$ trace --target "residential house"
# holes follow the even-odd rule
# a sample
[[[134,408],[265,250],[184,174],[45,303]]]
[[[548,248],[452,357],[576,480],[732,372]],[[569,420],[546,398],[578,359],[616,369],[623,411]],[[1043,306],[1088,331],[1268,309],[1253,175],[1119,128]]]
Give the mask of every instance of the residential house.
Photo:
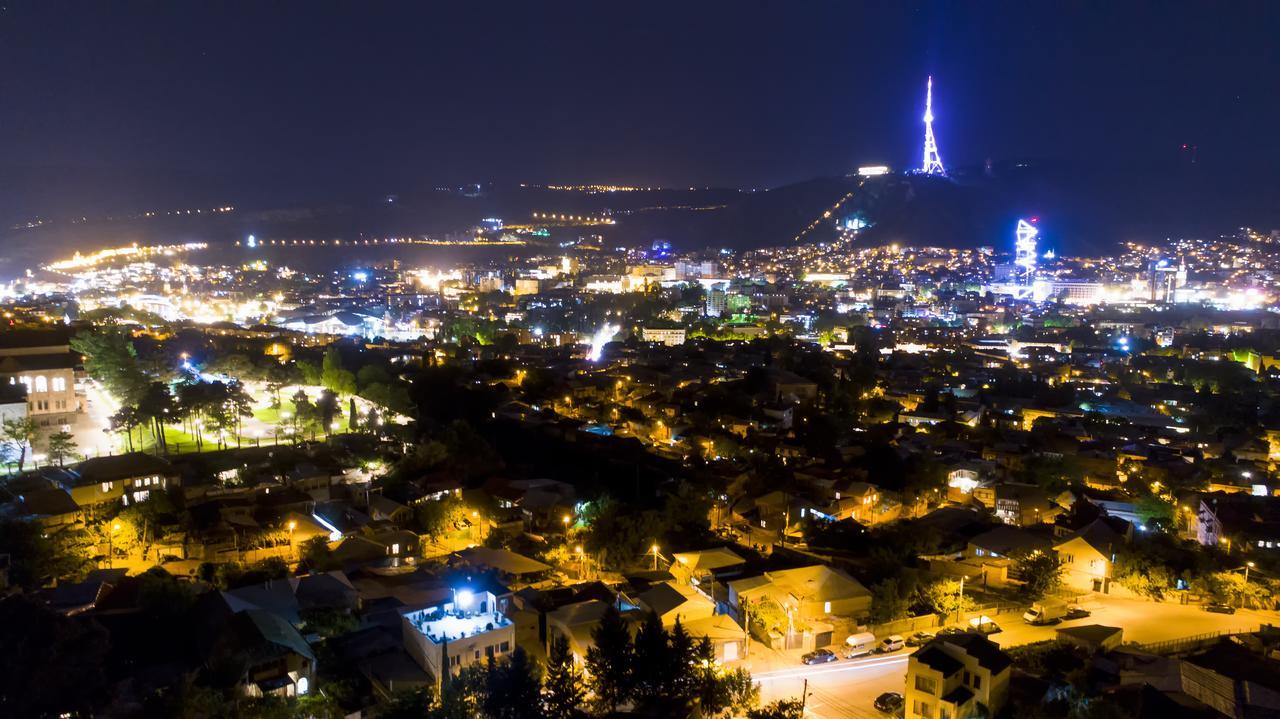
[[[729,581],[729,605],[737,611],[748,601],[757,601],[766,597],[772,599],[785,609],[795,612],[798,619],[807,620],[830,616],[865,617],[871,606],[871,594],[863,585],[842,570],[823,565],[814,565],[798,568],[766,572],[758,576]]]
[[[148,500],[152,491],[164,491],[167,487],[177,484],[180,475],[166,459],[139,452],[133,452],[120,455],[91,458],[80,463],[71,469],[70,486],[66,488],[78,506],[86,508],[119,500],[127,505]]]
[[[978,633],[963,633],[937,638],[912,654],[908,659],[904,704],[907,719],[965,719],[976,715],[997,716],[1006,703],[1013,661],[995,643]]]
[[[1113,568],[1117,550],[1129,539],[1123,534],[1118,532],[1105,520],[1099,519],[1077,532],[1056,542],[1053,547],[1063,566],[1062,584],[1073,591],[1109,593]]]

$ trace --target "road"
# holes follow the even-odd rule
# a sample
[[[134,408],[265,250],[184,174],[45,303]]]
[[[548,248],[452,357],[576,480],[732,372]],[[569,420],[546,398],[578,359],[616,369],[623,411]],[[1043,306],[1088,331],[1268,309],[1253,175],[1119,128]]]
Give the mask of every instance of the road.
[[[866,657],[810,667],[799,664],[798,652],[788,652],[791,667],[773,662],[770,669],[756,672],[754,676],[760,684],[762,701],[800,697],[807,677],[809,690],[806,716],[818,719],[885,719],[871,706],[875,696],[888,691],[903,692],[908,653],[915,650],[908,649],[891,655]],[[1097,596],[1081,604],[1092,612],[1090,617],[1053,626],[1036,627],[1025,624],[1017,614],[1004,614],[996,619],[1005,631],[991,636],[992,640],[1006,648],[1055,638],[1057,628],[1095,624],[1123,627],[1125,642],[1152,643],[1212,632],[1226,633],[1255,629],[1262,623],[1280,623],[1280,613],[1272,611],[1241,610],[1232,616],[1205,612],[1200,607],[1103,596]]]

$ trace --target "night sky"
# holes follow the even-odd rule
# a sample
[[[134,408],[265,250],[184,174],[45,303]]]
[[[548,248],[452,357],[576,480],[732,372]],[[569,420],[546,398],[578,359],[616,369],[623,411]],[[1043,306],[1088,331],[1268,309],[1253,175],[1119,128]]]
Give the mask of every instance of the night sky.
[[[949,166],[1028,157],[1132,165],[1176,163],[1182,143],[1195,144],[1200,164],[1262,175],[1280,168],[1280,4],[1235,2],[958,3],[748,2],[263,2],[7,2],[0,14],[0,196],[10,213],[30,204],[147,201],[149,193],[180,191],[195,201],[291,201],[298,197],[396,191],[410,185],[472,181],[583,181],[760,187],[849,171],[858,164],[916,165],[925,75],[934,74],[938,141]]]

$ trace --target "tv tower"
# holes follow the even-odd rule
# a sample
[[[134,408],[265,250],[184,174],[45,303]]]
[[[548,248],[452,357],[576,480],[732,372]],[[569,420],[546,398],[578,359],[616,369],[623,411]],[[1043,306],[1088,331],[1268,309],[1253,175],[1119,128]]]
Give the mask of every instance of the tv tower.
[[[929,75],[927,87],[926,110],[924,117],[925,131],[922,173],[930,175],[945,175],[946,171],[941,161],[932,127],[933,116],[932,111],[932,79]]]
[[[1040,230],[1034,225],[1038,218],[1031,218],[1030,222],[1019,218],[1015,233],[1015,255],[1014,264],[1018,271],[1018,284],[1026,286],[1034,283],[1037,260],[1037,238]]]

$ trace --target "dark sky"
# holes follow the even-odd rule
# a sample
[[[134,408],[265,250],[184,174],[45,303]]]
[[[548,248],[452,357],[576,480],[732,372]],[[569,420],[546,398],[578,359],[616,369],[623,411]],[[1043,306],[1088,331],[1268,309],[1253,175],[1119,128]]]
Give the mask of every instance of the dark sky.
[[[1119,165],[1175,162],[1180,144],[1195,143],[1202,163],[1264,174],[1280,168],[1280,4],[1240,2],[835,2],[792,0],[773,2],[412,2],[81,2],[0,0],[0,91],[0,195],[8,205],[87,202],[177,191],[210,204],[258,193],[286,198],[311,194],[393,191],[411,186],[472,180],[578,181],[769,186],[881,162],[898,167],[917,163],[924,78],[934,74],[937,130],[944,161],[952,165],[1022,157],[1084,159]]]

